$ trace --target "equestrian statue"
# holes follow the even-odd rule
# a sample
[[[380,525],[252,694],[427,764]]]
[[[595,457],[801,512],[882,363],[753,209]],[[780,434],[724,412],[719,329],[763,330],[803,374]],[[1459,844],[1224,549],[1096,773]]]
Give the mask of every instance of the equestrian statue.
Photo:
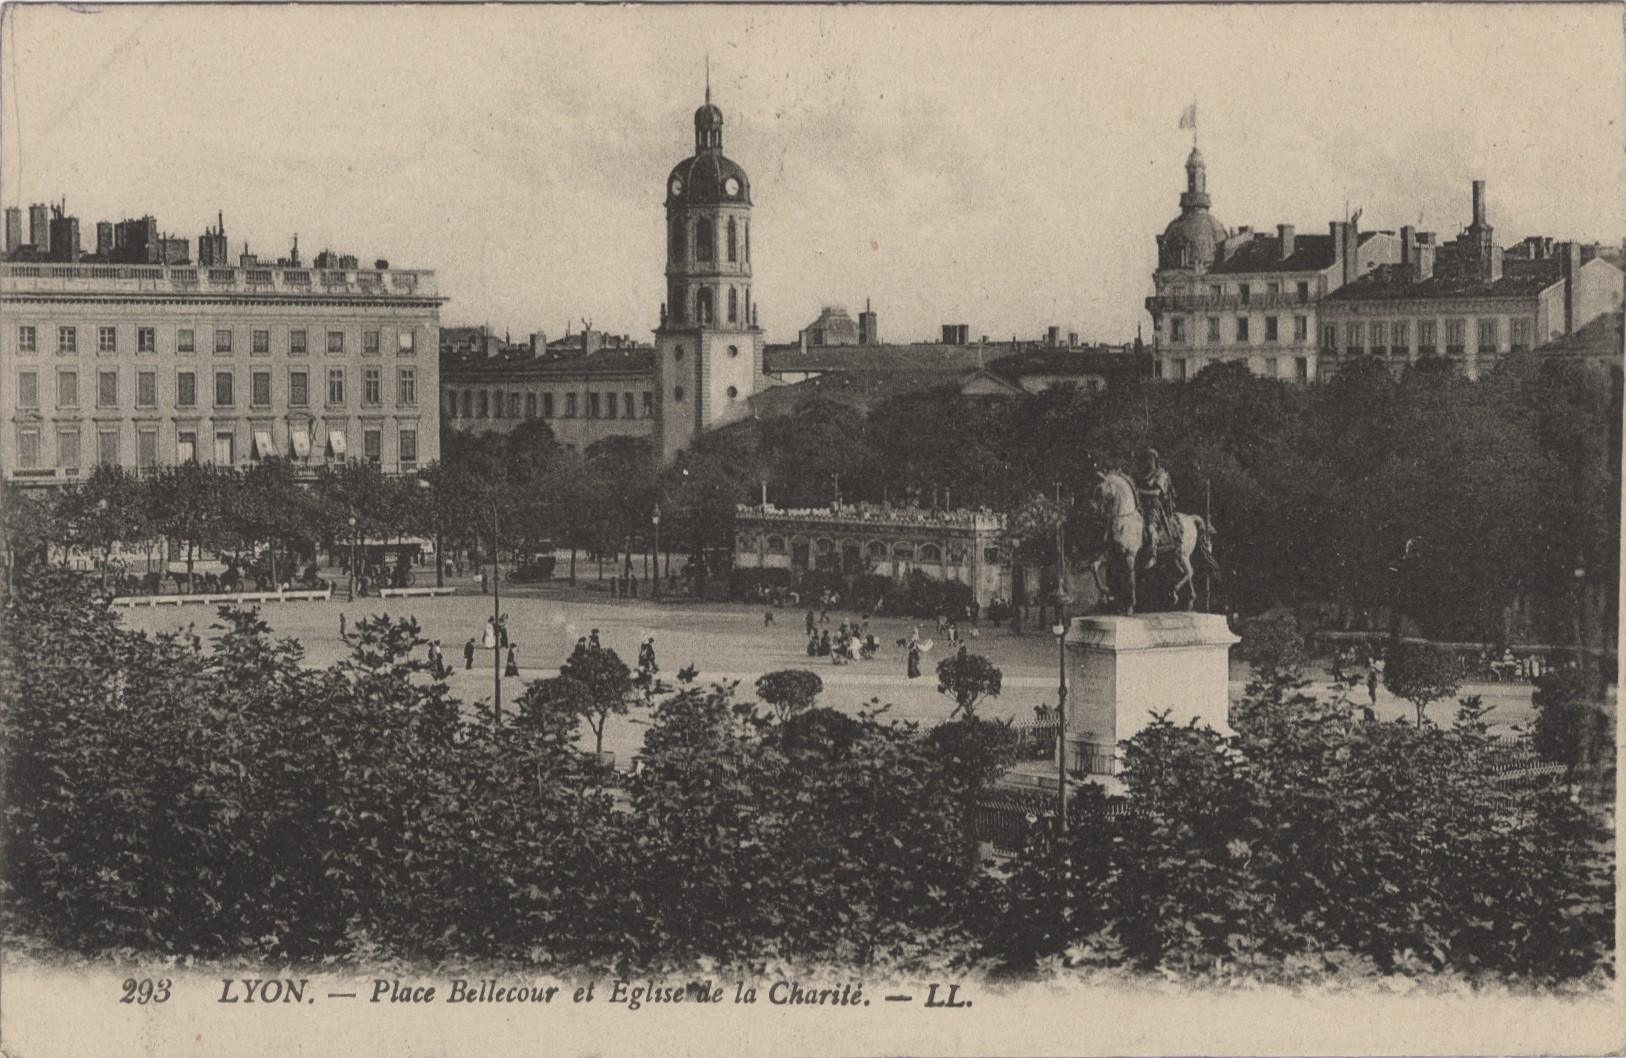
[[[1146,448],[1140,451],[1134,476],[1122,470],[1096,471],[1100,479],[1092,493],[1091,508],[1105,523],[1103,554],[1095,561],[1095,574],[1104,591],[1116,601],[1125,614],[1133,615],[1137,606],[1137,582],[1145,579],[1149,593],[1159,565],[1175,574],[1168,602],[1176,609],[1194,610],[1195,601],[1193,554],[1210,570],[1215,568],[1211,547],[1214,530],[1202,516],[1176,512],[1173,483],[1154,449]]]

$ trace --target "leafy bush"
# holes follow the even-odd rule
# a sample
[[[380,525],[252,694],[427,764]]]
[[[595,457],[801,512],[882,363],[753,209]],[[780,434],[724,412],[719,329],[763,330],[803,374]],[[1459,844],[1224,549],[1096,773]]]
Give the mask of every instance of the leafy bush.
[[[1452,649],[1427,642],[1402,640],[1392,643],[1387,651],[1383,678],[1384,686],[1392,693],[1411,702],[1416,709],[1417,724],[1421,727],[1427,706],[1437,700],[1448,697],[1456,692],[1462,681],[1461,661]]]
[[[741,568],[737,567],[728,572],[729,596],[738,601],[750,600],[755,598],[759,589],[772,590],[787,590],[793,585],[793,572],[787,568]]]
[[[1532,735],[1535,749],[1546,759],[1562,763],[1571,771],[1596,768],[1608,762],[1612,747],[1612,726],[1608,713],[1598,705],[1604,697],[1601,681],[1586,669],[1580,668],[1551,669],[1535,679],[1532,701],[1536,714]]]
[[[1272,672],[1295,677],[1302,672],[1310,660],[1306,637],[1297,619],[1292,614],[1277,612],[1256,617],[1246,622],[1241,629],[1240,655],[1256,673],[1262,676]]]
[[[937,666],[938,692],[952,698],[956,703],[955,715],[962,714],[969,719],[974,717],[977,704],[985,697],[998,697],[1002,684],[1002,671],[984,656],[965,653],[944,658]]]
[[[755,682],[758,696],[772,707],[781,722],[812,706],[823,689],[822,679],[815,673],[806,670],[792,669],[766,673]]]

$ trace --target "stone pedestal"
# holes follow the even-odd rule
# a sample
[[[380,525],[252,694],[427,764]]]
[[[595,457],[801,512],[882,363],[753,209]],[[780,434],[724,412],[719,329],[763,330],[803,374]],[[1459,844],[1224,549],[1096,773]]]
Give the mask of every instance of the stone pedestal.
[[[1069,686],[1067,729],[1069,771],[1097,776],[1115,775],[1122,754],[1117,745],[1149,724],[1152,713],[1169,712],[1172,721],[1183,724],[1193,720],[1229,734],[1229,647],[1238,641],[1223,615],[1183,612],[1131,616],[1090,616],[1073,618],[1067,639]]]

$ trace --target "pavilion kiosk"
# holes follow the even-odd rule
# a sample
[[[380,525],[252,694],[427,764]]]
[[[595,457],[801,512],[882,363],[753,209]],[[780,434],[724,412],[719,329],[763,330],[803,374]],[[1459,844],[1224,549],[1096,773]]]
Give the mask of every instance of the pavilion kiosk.
[[[1070,773],[1108,781],[1118,772],[1122,754],[1119,744],[1149,724],[1154,713],[1169,712],[1171,720],[1182,725],[1192,720],[1229,734],[1229,647],[1239,640],[1230,630],[1225,615],[1188,612],[1173,612],[1128,616],[1085,615],[1072,620],[1067,639],[1070,692],[1066,734]]]

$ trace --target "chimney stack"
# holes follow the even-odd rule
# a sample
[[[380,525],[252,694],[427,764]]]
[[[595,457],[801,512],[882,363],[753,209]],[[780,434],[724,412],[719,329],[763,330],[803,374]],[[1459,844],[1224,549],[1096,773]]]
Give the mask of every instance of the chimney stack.
[[[1415,227],[1408,225],[1402,225],[1400,233],[1401,238],[1400,253],[1400,264],[1407,273],[1409,278],[1415,279],[1416,256],[1415,237]]]
[[[1573,333],[1579,324],[1586,322],[1577,320],[1577,293],[1578,274],[1581,267],[1581,245],[1577,242],[1572,241],[1563,244],[1560,253],[1561,270],[1564,283],[1564,330],[1566,334]],[[1540,344],[1542,336],[1537,335],[1535,344]]]
[[[1485,180],[1473,180],[1472,185],[1472,225],[1477,228],[1485,225],[1486,221],[1485,198]]]
[[[22,234],[22,216],[20,207],[6,207],[5,212],[5,251],[8,255],[13,252],[23,243]]]
[[[113,226],[111,222],[102,221],[97,223],[97,254],[105,258],[110,258],[113,248]]]
[[[1060,327],[1055,325],[1048,327],[1047,333],[1046,344],[1052,348],[1059,346],[1060,342]]]
[[[1278,225],[1278,234],[1280,245],[1280,260],[1287,260],[1296,252],[1296,231],[1294,225]]]
[[[859,316],[859,344],[865,346],[879,344],[878,335],[877,317],[871,308],[870,302],[867,297],[865,309]]]

